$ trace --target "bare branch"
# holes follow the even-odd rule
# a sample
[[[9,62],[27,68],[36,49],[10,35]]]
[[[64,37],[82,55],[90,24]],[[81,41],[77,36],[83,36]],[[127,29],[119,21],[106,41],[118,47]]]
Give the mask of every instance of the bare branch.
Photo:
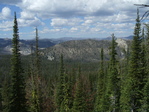
[[[140,20],[142,21],[142,20],[147,18],[149,15],[149,10],[145,12]]]
[[[133,5],[144,7],[149,7],[149,5],[145,4],[135,4]]]

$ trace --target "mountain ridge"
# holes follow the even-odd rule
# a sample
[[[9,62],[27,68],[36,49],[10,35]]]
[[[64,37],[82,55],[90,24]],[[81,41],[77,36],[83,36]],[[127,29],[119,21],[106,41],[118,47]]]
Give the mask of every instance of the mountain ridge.
[[[19,43],[20,45],[20,53],[24,55],[30,55],[31,53],[31,46],[33,46],[34,48],[35,44],[35,40],[26,40],[20,39]],[[3,54],[1,55],[6,54],[11,54],[12,50],[12,40],[7,38],[0,38],[0,54]],[[50,47],[55,45],[55,43],[53,43],[49,40],[39,40],[39,48],[42,49]]]
[[[109,50],[111,43],[111,41],[109,40],[101,40],[88,39],[84,40],[74,40],[68,41],[61,43],[55,45],[51,47],[41,51],[42,56],[46,57],[47,59],[51,61],[55,60],[58,61],[61,54],[65,55],[64,56],[64,59],[67,60],[85,61],[99,61],[100,59],[100,51],[102,47],[103,47],[105,55],[105,59],[109,59]],[[119,57],[124,58],[125,56],[124,50],[126,51],[130,43],[130,41],[122,39],[117,39],[118,47],[117,46],[118,55]]]
[[[53,39],[55,40],[49,39],[40,39],[39,42],[39,47],[41,51],[42,49],[42,55],[43,54],[49,58],[46,59],[53,60],[58,60],[60,53],[68,54],[65,57],[71,60],[80,60],[80,55],[82,59],[83,58],[86,56],[78,53],[81,52],[87,55],[92,58],[92,60],[99,60],[99,57],[95,56],[95,54],[99,55],[100,54],[96,52],[99,52],[102,45],[106,50],[104,51],[107,52],[108,50],[109,49],[105,46],[106,44],[109,48],[111,38],[101,39],[102,38],[91,39],[79,38],[74,38],[66,37],[68,38],[63,38],[62,41],[60,37],[60,39]],[[34,49],[35,45],[35,40],[26,40],[20,39],[20,53],[23,55],[30,55],[31,53],[31,46],[32,44]],[[3,38],[5,39],[0,38],[0,54],[11,54],[12,50],[12,40],[8,38]],[[125,39],[117,38],[118,41],[119,39],[118,44],[120,46],[124,46],[122,47],[126,50],[128,49],[123,47],[127,46],[126,45],[126,41],[129,41],[129,39]],[[49,52],[51,52],[50,55],[45,55],[48,53],[43,52],[44,50],[47,51],[49,50],[47,49],[54,49]],[[91,60],[91,59],[86,58],[89,60]],[[55,49],[56,51],[53,50]],[[107,53],[105,54],[107,55]],[[109,57],[105,57],[107,58]],[[55,56],[56,55],[58,56]],[[75,56],[72,56],[73,55]]]

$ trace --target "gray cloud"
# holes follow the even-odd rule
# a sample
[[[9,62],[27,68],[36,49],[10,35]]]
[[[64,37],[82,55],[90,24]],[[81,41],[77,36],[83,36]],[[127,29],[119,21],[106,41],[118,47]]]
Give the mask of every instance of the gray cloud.
[[[14,4],[14,5],[22,2],[22,0],[1,0],[0,2],[3,4]]]

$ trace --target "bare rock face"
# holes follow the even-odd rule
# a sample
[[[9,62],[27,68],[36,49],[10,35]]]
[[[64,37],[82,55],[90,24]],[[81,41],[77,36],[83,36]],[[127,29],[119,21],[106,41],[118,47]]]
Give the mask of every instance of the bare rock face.
[[[119,47],[124,48],[127,52],[128,46],[128,42],[126,40],[119,38],[115,41],[117,42]]]
[[[74,40],[61,43],[47,49],[42,51],[42,55],[46,57],[50,60],[59,60],[60,55],[63,54],[64,58],[64,59],[69,60],[88,61],[99,61],[100,59],[100,52],[102,47],[104,49],[105,59],[109,59],[109,48],[111,44],[111,41],[107,40],[97,40],[87,39],[85,40]],[[129,42],[125,40],[121,39],[117,39],[118,46],[117,49],[118,54],[122,59],[124,56],[123,49],[127,50],[127,48],[129,44]]]

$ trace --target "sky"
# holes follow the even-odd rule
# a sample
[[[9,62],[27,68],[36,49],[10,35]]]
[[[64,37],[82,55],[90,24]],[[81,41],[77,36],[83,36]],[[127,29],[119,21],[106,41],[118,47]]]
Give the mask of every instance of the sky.
[[[134,4],[149,4],[149,0],[0,0],[0,38],[12,38],[13,32],[13,26],[14,12],[18,13],[17,14],[17,18],[19,30],[19,35],[21,39],[31,39],[35,38],[35,27],[37,27],[39,31],[39,38],[57,38],[66,37],[99,38],[103,38],[111,36],[112,33],[114,33],[116,37],[124,37],[132,35],[134,30],[137,8]],[[149,6],[145,8],[139,8],[140,12],[141,17],[145,12],[145,11],[149,10]]]

